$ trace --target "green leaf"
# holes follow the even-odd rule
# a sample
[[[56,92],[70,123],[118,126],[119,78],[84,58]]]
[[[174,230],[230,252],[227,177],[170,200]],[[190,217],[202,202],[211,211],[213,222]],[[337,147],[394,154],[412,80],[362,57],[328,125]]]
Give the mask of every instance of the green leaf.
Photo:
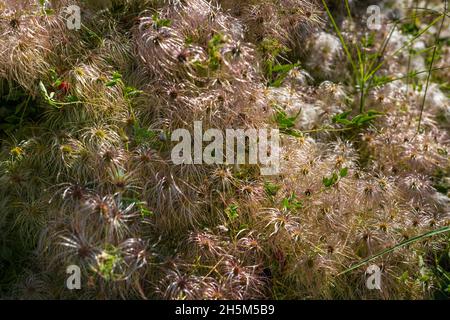
[[[301,65],[298,63],[294,64],[278,64],[274,66],[270,65],[269,72],[269,86],[276,87],[280,87],[290,71]]]
[[[56,79],[53,84],[53,87],[57,88],[58,87],[62,84],[62,80],[58,79]]]
[[[277,192],[279,191],[281,187],[279,185],[266,181],[264,184],[264,189],[267,195],[272,196],[276,196]]]
[[[122,76],[119,72],[115,71],[112,76],[112,79],[108,81],[107,81],[105,85],[108,87],[112,87],[116,85],[122,81]]]
[[[406,23],[401,26],[401,29],[403,33],[405,33],[413,35],[417,34],[420,29],[417,25],[416,22],[409,22],[411,23]]]
[[[140,94],[144,92],[133,87],[128,86],[125,88],[125,92],[124,94],[125,98],[130,98]]]
[[[367,35],[361,39],[362,46],[365,48],[369,48],[373,47],[373,46],[375,42],[375,33],[371,32],[371,33]]]
[[[44,96],[46,98],[48,98],[48,93],[46,88],[42,81],[40,81],[39,84],[39,88],[41,92]]]
[[[437,148],[437,152],[441,155],[443,156],[447,156],[448,155],[448,151],[445,149],[441,148]]]
[[[233,221],[239,216],[238,211],[238,205],[234,204],[232,204],[226,208],[225,211],[226,214],[228,218],[232,221]]]
[[[334,123],[347,125],[351,123],[352,122],[347,119],[351,111],[345,111],[345,112],[338,114],[334,116],[333,115],[332,122]]]
[[[269,38],[265,37],[262,41],[259,46],[259,51],[270,60],[274,60],[277,56],[288,53],[290,50],[289,48],[281,43],[277,39],[273,38]]]
[[[335,173],[334,173],[329,177],[323,177],[323,185],[328,188],[332,186],[338,182],[339,176]]]
[[[349,114],[350,116],[351,111],[347,111],[340,114],[335,115],[332,119],[333,124],[334,123],[339,124],[349,127],[360,127],[368,124],[373,120],[383,114],[383,113],[379,112],[375,110],[368,110],[367,112],[363,113],[357,115],[351,119],[348,119]]]
[[[339,176],[342,178],[347,176],[348,174],[348,168],[346,167],[344,168],[342,168],[339,173]]]
[[[171,26],[172,23],[170,19],[161,19],[157,13],[156,13],[152,16],[152,20],[154,21],[156,28],[167,27]]]
[[[209,41],[208,44],[208,54],[209,58],[208,61],[208,65],[210,70],[215,71],[219,69],[221,65],[222,58],[221,57],[220,49],[225,42],[225,41],[224,37],[219,33],[215,33]]]
[[[283,199],[281,203],[283,211],[284,210],[297,210],[302,208],[303,206],[303,205],[302,201],[298,200],[297,196],[294,194],[296,193],[292,193],[289,197]]]
[[[123,198],[122,200],[125,204],[129,205],[132,204],[138,209],[140,213],[142,218],[146,218],[150,217],[154,215],[154,212],[147,207],[147,203],[134,198]]]
[[[77,97],[73,95],[70,95],[66,97],[66,101],[70,103],[80,102],[78,98]]]
[[[281,108],[279,107],[275,107],[276,111],[276,113],[274,119],[276,123],[277,123],[280,130],[293,128],[295,125],[297,119],[300,114],[301,110],[293,117],[289,117],[285,111]]]

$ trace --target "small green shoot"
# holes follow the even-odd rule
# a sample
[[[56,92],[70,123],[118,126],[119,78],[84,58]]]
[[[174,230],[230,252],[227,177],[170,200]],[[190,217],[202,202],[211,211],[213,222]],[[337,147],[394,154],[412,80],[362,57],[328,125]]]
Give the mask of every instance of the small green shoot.
[[[357,115],[351,119],[349,118],[351,111],[346,111],[342,113],[335,115],[332,119],[333,123],[342,125],[346,127],[357,128],[368,125],[374,121],[377,118],[384,114],[375,110],[367,110],[369,111]]]
[[[282,209],[286,211],[296,211],[302,208],[304,206],[303,205],[302,201],[298,200],[297,195],[296,197],[295,193],[290,193],[292,194],[287,197],[282,199],[281,203]]]
[[[296,123],[296,121],[301,112],[301,108],[299,111],[296,115],[292,117],[287,115],[287,114],[281,107],[277,106],[275,106],[275,113],[274,120],[278,126],[279,129],[282,133],[293,136],[298,137],[302,136],[301,132],[297,130],[294,128]]]
[[[339,180],[347,176],[348,174],[348,169],[347,167],[343,167],[337,174],[337,172],[333,172],[331,176],[327,177],[323,177],[323,181],[322,179],[323,185],[327,188],[329,188],[337,184]]]
[[[232,222],[239,217],[238,209],[239,209],[238,205],[234,204],[230,204],[225,210],[225,212],[229,220]]]
[[[104,84],[108,87],[112,87],[117,85],[123,83],[122,80],[122,76],[119,72],[115,71],[112,76],[111,80],[108,81]]]
[[[281,188],[280,186],[269,181],[266,181],[264,184],[264,189],[266,193],[269,197],[275,197],[280,189]]]
[[[156,29],[159,29],[163,27],[169,27],[172,25],[172,21],[169,19],[160,18],[158,14],[156,12],[154,15],[153,13],[152,19],[154,23],[154,25]]]

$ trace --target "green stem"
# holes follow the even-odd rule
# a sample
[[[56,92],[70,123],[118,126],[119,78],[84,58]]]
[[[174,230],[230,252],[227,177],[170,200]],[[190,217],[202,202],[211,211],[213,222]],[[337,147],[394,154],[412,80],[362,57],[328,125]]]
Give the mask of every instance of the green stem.
[[[411,46],[409,46],[408,55],[407,76],[408,75],[406,79],[406,97],[408,97],[409,88],[410,80],[409,74],[411,65],[411,57],[412,53]],[[413,12],[412,21],[414,25],[416,24],[417,14],[418,0],[415,0],[415,7]]]
[[[427,238],[443,233],[450,232],[450,226],[446,226],[439,229],[428,232],[412,238],[404,241],[390,248],[384,250],[354,265],[349,268],[338,274],[338,276],[345,274],[358,268],[384,255],[392,252],[398,249],[421,240]]]
[[[357,71],[356,66],[349,51],[345,41],[341,33],[339,28],[336,23],[325,1],[326,0],[322,0],[322,2],[327,13],[328,17],[329,17],[334,29],[337,34],[340,41],[346,54],[347,58],[351,65],[355,75],[356,69]]]
[[[433,67],[434,62],[439,43],[440,36],[444,23],[446,15],[447,10],[448,0],[445,0],[444,5],[444,10],[441,17],[442,17],[441,23],[438,31],[436,35],[434,49],[433,48],[432,58],[430,63],[429,70],[427,77],[425,89],[422,101],[419,118],[417,132],[418,134],[420,131],[423,114],[424,107],[426,100]]]
[[[413,77],[419,74],[429,72],[428,68],[427,70],[415,71],[417,72],[410,73],[401,77],[393,78],[386,81],[384,81],[373,86],[371,84],[370,89],[371,89],[378,86],[387,84],[388,83],[405,79],[409,77]],[[432,71],[441,70],[450,68],[450,66],[445,66],[447,67],[443,67],[433,68]]]

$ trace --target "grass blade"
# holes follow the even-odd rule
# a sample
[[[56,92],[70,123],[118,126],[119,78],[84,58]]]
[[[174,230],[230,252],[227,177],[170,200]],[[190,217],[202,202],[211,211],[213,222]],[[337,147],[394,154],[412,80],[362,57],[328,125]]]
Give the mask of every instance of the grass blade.
[[[345,274],[358,268],[374,260],[379,257],[394,251],[398,249],[421,240],[427,238],[446,232],[450,232],[450,226],[446,226],[423,234],[404,241],[390,248],[384,250],[370,257],[363,260],[338,274],[338,276]]]

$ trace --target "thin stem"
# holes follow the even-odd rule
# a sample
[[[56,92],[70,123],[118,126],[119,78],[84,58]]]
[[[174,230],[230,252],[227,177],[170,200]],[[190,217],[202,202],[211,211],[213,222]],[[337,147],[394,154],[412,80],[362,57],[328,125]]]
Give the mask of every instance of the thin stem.
[[[408,52],[408,56],[407,75],[410,75],[409,74],[411,65],[411,61],[412,51],[411,46],[410,44]],[[418,0],[415,0],[415,7],[413,11],[412,20],[412,21],[415,27],[416,24],[417,14]],[[408,98],[410,77],[408,76],[407,76],[406,81],[406,96],[408,100]]]
[[[361,79],[360,90],[360,103],[359,112],[363,114],[365,102],[365,83],[364,79]]]
[[[388,58],[392,57],[399,53],[400,52],[405,48],[410,46],[413,42],[423,34],[441,19],[443,18],[443,14],[434,20],[422,30],[411,39],[405,44],[403,45],[394,52],[388,56],[386,57]],[[385,58],[384,60],[380,62],[380,64],[373,69],[370,75],[372,77],[373,73],[380,69],[386,60]]]
[[[19,127],[23,126],[22,125],[26,110],[28,106],[29,102],[31,98],[31,96],[28,96],[26,102],[25,100],[24,105],[23,112],[22,112],[19,124]]]
[[[423,70],[414,72],[409,74],[409,76],[407,75],[403,75],[405,76],[390,79],[377,84],[373,86],[370,86],[370,90],[371,89],[375,87],[396,81],[402,80],[407,78],[408,77],[413,77],[419,74],[425,73],[429,72],[429,69],[425,70]],[[441,70],[450,68],[450,66],[445,66],[447,67],[443,67],[433,68],[432,71]]]
[[[336,23],[325,1],[326,0],[322,0],[322,2],[329,18],[330,18],[332,24],[337,34],[349,61],[351,63],[354,73],[356,72],[356,66],[349,51],[345,41],[341,33],[339,28]]]
[[[377,70],[381,67],[382,63],[380,63],[391,37],[397,26],[396,22],[390,31],[388,36],[385,40],[382,46],[377,54],[377,59],[372,61],[368,69],[369,71],[368,75],[364,74],[362,81],[364,86],[366,81],[368,83],[366,87],[367,87],[365,90],[363,87],[362,91],[364,94],[361,95],[360,113],[362,113],[365,102],[365,93],[364,90],[369,91],[372,86],[373,79]],[[377,68],[376,68],[372,70],[373,64],[378,65]]]
[[[387,38],[384,40],[383,45],[382,45],[377,53],[377,60],[373,60],[369,66],[369,68],[367,69],[371,70],[372,69],[374,64],[378,64],[383,56],[384,53],[395,29],[396,28],[398,23],[396,21],[391,29]]]
[[[445,18],[445,14],[447,11],[448,0],[445,0],[444,5],[444,11],[443,11],[441,23],[438,31],[436,35],[434,48],[433,51],[432,58],[430,63],[429,70],[427,77],[425,89],[421,106],[418,124],[417,132],[420,132],[420,130],[423,114],[424,107],[426,100],[427,96],[427,92],[428,90],[432,72],[434,62],[439,43],[440,37],[441,32],[444,24]]]
[[[338,276],[345,274],[358,268],[376,259],[377,258],[394,251],[398,249],[426,238],[437,235],[443,233],[450,232],[450,227],[446,226],[439,229],[428,232],[412,238],[406,240],[390,248],[384,250],[368,258],[363,260],[338,274]]]

